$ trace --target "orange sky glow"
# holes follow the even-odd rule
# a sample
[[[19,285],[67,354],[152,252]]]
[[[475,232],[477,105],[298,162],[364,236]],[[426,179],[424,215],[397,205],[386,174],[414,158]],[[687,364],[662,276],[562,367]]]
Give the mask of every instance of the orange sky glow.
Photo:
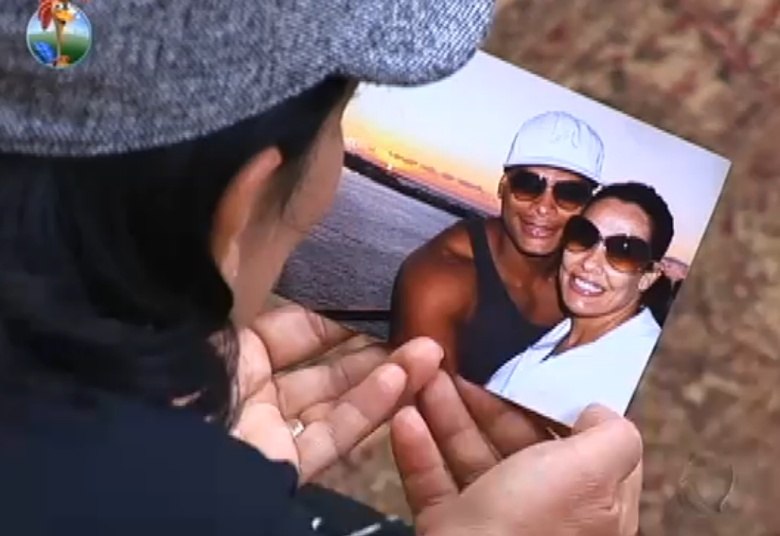
[[[408,178],[444,191],[480,208],[498,214],[500,206],[496,191],[501,171],[476,166],[462,159],[440,154],[432,149],[427,149],[409,139],[403,139],[356,117],[346,116],[344,122],[345,136],[356,144],[352,150],[363,157],[381,164],[388,165]],[[679,238],[670,248],[668,255],[690,264],[697,245],[689,240],[681,240]],[[435,169],[436,173],[429,172],[421,166]],[[408,159],[415,160],[419,165],[407,163]],[[446,175],[451,176],[454,180],[442,179]],[[464,186],[462,182],[468,182],[471,186]]]
[[[675,219],[675,235],[668,254],[690,264],[705,232],[730,167],[728,160],[705,149],[486,54],[480,52],[464,69],[443,81],[418,88],[391,88],[380,86],[361,86],[345,112],[343,126],[348,150],[389,170],[482,210],[498,212],[497,186],[502,174],[502,164],[520,124],[543,111],[562,110],[588,122],[604,141],[606,153],[602,177],[606,183],[636,180],[653,186],[668,204]]]
[[[496,192],[501,173],[500,169],[492,170],[486,167],[476,166],[464,159],[442,154],[410,139],[403,139],[356,117],[348,116],[344,120],[345,136],[356,144],[352,150],[361,156],[389,166],[409,178],[442,190],[484,210],[496,212],[499,208]]]

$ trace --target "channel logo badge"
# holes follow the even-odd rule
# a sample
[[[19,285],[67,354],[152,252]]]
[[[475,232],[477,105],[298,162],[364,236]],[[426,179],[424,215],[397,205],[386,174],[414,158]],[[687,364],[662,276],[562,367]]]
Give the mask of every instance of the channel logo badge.
[[[28,23],[26,34],[28,49],[37,62],[52,69],[67,69],[76,66],[86,58],[92,47],[92,26],[87,16],[81,8],[69,0],[39,0],[37,9]]]

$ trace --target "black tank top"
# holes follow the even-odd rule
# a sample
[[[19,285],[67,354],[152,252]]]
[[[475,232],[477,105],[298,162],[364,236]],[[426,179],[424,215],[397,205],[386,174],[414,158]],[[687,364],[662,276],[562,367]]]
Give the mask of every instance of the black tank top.
[[[457,358],[460,375],[471,382],[482,385],[507,361],[530,346],[553,326],[540,326],[529,321],[518,308],[507,291],[494,263],[489,247],[484,220],[478,219],[469,219],[465,223],[471,241],[477,280],[477,300],[474,313],[458,331],[457,342]]]

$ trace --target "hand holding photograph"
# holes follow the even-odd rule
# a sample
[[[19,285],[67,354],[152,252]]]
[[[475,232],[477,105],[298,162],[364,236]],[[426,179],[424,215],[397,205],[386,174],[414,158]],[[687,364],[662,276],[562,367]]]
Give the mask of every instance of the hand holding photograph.
[[[416,336],[431,336],[445,349],[444,368],[515,404],[565,426],[571,426],[585,406],[598,402],[622,414],[626,411],[660,337],[666,316],[695,256],[728,173],[729,161],[707,150],[481,52],[462,71],[446,80],[417,89],[362,87],[346,114],[347,159],[342,184],[333,211],[293,257],[280,281],[278,293],[397,346]]]

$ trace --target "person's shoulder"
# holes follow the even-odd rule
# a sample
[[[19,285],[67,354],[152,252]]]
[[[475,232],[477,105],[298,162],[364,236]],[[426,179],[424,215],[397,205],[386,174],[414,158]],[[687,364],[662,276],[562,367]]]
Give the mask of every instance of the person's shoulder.
[[[452,282],[456,282],[461,285],[466,281],[473,279],[475,273],[474,260],[474,252],[468,226],[481,225],[489,226],[491,220],[467,220],[463,219],[456,222],[443,230],[416,249],[406,258],[402,265],[403,271],[419,277],[430,276],[430,284],[444,284]]]
[[[589,351],[600,360],[606,363],[610,363],[616,366],[629,366],[629,363],[636,360],[644,362],[649,358],[661,335],[661,329],[649,309],[644,309],[636,315],[611,331],[600,339],[589,345]],[[635,359],[625,359],[630,356]]]
[[[649,341],[654,341],[658,339],[662,331],[661,327],[650,309],[645,307],[633,318],[626,323],[627,329],[625,329],[626,335],[637,339],[645,339]]]
[[[46,490],[47,509],[40,513],[46,521],[66,525],[85,534],[93,534],[94,522],[99,521],[107,533],[118,533],[130,525],[149,536],[166,533],[211,534],[249,534],[259,526],[276,526],[284,522],[285,511],[290,513],[298,476],[291,465],[271,462],[255,449],[229,436],[227,431],[187,410],[160,408],[118,397],[101,395],[98,403],[88,411],[73,411],[61,408],[36,409],[36,422],[49,424],[44,437],[36,429],[17,434],[19,447],[8,455],[20,465],[19,478],[24,470]],[[29,502],[23,494],[14,499],[23,510]]]
[[[408,297],[413,296],[417,301],[436,296],[430,302],[440,304],[436,307],[448,307],[467,302],[474,286],[475,274],[472,249],[465,221],[459,221],[442,231],[409,254],[400,266],[398,277],[398,290]]]
[[[468,230],[469,222],[465,220],[460,220],[440,232],[414,252],[411,257],[416,260],[432,264],[441,263],[452,265],[469,265],[473,263],[473,251]]]

